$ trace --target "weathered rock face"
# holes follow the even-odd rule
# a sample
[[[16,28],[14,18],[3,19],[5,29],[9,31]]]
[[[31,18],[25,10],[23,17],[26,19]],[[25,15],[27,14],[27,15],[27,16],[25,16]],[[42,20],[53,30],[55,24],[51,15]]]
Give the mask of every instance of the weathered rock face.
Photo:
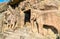
[[[7,3],[1,3],[0,6],[0,13],[1,13],[6,10],[7,10],[8,6]]]
[[[39,32],[42,32],[43,33],[42,29],[41,28],[43,28],[43,25],[50,25],[54,27],[57,28],[58,33],[60,29],[60,28],[57,27],[60,27],[60,26],[57,26],[57,24],[60,24],[57,21],[59,19],[58,16],[55,15],[59,12],[59,9],[58,9],[59,8],[58,5],[56,5],[55,3],[52,2],[52,4],[48,4],[51,3],[51,2],[47,1],[48,3],[45,3],[46,2],[46,0],[41,3],[42,4],[40,7],[42,7],[37,10],[35,10],[33,9],[31,10],[31,23],[32,23],[32,26],[35,26],[33,24],[35,19],[36,20],[38,24],[38,30],[39,30]],[[39,10],[39,9],[41,9]],[[56,10],[58,10],[56,11]],[[40,4],[40,3],[39,4]],[[43,3],[43,4],[42,3]],[[36,8],[37,9],[37,8]],[[56,20],[55,20],[56,19]]]
[[[18,0],[13,0],[11,1],[7,4],[3,5],[6,6],[4,7],[4,9],[2,11],[0,15],[1,19],[0,20],[0,32],[4,34],[2,35],[6,35],[6,38],[4,39],[29,39],[27,38],[32,39],[55,39],[59,36],[57,35],[60,34],[60,14],[59,16],[60,12],[60,8],[59,10],[60,6],[58,3],[58,1],[54,0],[20,0],[22,1]],[[8,5],[9,6],[7,6],[4,5]],[[5,8],[6,7],[7,7],[9,8]]]
[[[57,32],[59,32],[60,34],[59,30],[60,32],[60,30],[59,26],[60,28],[58,20],[59,18],[60,20],[59,16],[57,16],[58,9],[57,11],[55,10],[51,11],[53,10],[43,11],[38,11],[33,9],[32,12],[31,16],[32,14],[31,21],[33,27],[34,25],[33,24],[35,19],[38,24],[38,28],[40,32],[43,30],[41,30],[45,24],[46,25],[47,25],[48,28],[49,26],[52,27],[56,28]],[[58,23],[58,27],[57,25]],[[37,14],[38,14],[38,15],[37,16]]]

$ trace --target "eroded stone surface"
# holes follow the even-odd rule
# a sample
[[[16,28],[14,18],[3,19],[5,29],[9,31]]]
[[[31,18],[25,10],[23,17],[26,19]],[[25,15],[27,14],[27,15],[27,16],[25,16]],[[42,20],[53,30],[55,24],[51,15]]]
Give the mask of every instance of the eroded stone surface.
[[[14,0],[10,2],[8,2],[12,4],[8,4],[8,8],[6,10],[4,7],[4,11],[2,10],[3,11],[0,15],[1,19],[0,20],[0,24],[3,24],[1,25],[0,25],[2,28],[3,29],[0,28],[1,33],[3,33],[2,38],[0,39],[56,39],[57,38],[59,33],[60,33],[60,14],[59,16],[60,12],[60,8],[59,10],[60,6],[59,8],[60,5],[58,4],[60,1],[59,2],[56,0],[26,0],[18,2],[20,1],[18,0]],[[26,20],[27,17],[27,20],[29,19],[29,21],[28,21],[24,21]],[[29,15],[31,16],[28,16]]]

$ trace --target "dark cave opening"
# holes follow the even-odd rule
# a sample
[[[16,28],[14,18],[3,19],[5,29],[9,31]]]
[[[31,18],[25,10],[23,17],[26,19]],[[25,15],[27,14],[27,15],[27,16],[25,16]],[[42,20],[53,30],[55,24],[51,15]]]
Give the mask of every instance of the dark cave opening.
[[[31,10],[30,9],[26,11],[24,11],[25,15],[25,21],[24,19],[25,23],[28,22],[30,22]]]
[[[24,1],[25,0],[13,0],[13,2],[11,1],[7,4],[9,5],[14,9],[17,7],[19,6],[17,5],[21,4],[19,3]]]
[[[43,28],[47,29],[51,29],[55,34],[58,34],[58,31],[54,26],[50,25],[45,25],[44,23]]]

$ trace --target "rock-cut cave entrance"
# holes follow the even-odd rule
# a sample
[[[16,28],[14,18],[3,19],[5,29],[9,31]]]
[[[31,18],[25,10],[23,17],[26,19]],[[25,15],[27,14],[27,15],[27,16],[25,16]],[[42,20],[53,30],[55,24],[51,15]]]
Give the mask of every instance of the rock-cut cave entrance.
[[[25,16],[25,21],[24,19],[26,25],[26,22],[30,22],[31,10],[30,9],[25,11],[24,10]]]

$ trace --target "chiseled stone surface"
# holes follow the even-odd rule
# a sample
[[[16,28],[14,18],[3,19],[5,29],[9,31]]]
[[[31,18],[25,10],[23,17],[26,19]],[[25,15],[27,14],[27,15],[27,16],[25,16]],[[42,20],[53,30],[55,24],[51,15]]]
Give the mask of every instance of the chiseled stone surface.
[[[60,35],[60,3],[59,5],[60,1],[58,0],[12,0],[8,3],[6,3],[0,4],[0,39],[60,39],[59,37]]]

